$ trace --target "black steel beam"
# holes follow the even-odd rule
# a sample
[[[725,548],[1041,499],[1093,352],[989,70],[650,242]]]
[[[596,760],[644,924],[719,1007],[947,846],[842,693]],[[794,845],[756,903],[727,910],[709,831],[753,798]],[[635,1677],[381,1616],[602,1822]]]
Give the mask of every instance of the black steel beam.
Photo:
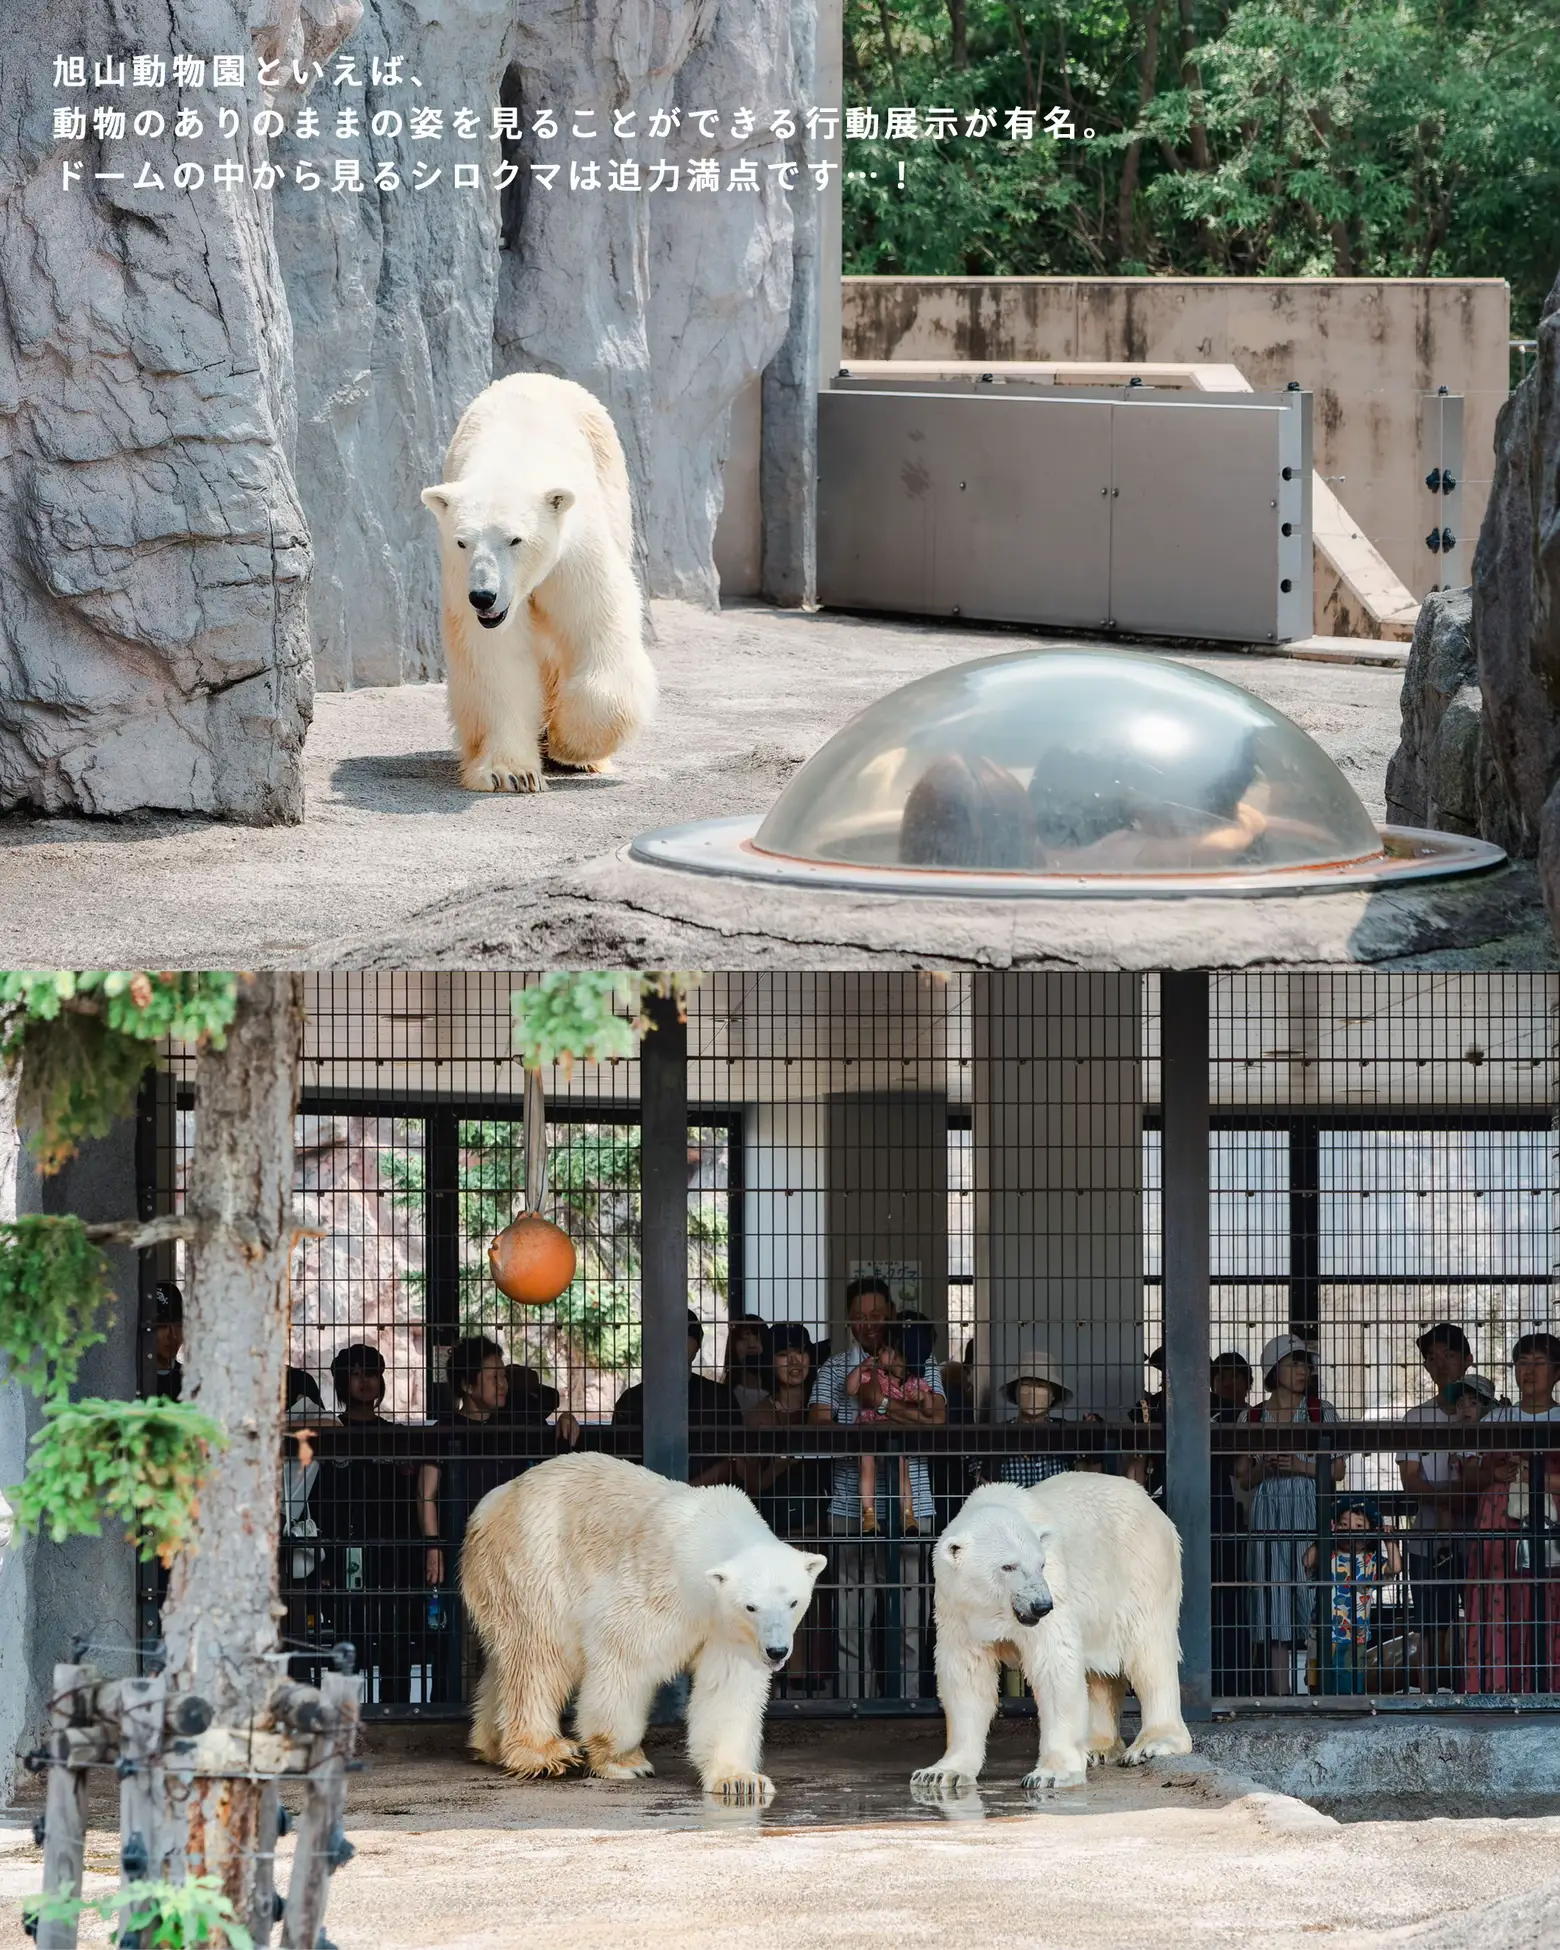
[[[1210,1718],[1212,1702],[1212,1660],[1210,1494],[1210,1343],[1209,982],[1205,972],[1166,973],[1161,975],[1161,1038],[1163,1107],[1164,1323],[1166,1414],[1166,1506],[1182,1538],[1181,1680],[1183,1712],[1188,1720]]]

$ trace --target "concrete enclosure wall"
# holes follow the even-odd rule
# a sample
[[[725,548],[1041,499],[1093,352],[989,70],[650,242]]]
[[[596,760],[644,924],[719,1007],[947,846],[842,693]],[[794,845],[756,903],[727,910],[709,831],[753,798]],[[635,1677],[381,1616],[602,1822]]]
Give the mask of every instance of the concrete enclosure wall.
[[[77,1537],[64,1544],[0,1534],[0,1799],[8,1799],[17,1749],[41,1734],[45,1725],[48,1679],[56,1663],[70,1660],[77,1636],[92,1643],[91,1660],[114,1677],[136,1672],[136,1580],[134,1560],[120,1524],[105,1521],[101,1537]],[[0,1219],[33,1212],[74,1213],[88,1222],[123,1220],[136,1215],[135,1120],[125,1119],[103,1140],[88,1143],[59,1174],[42,1181],[18,1145],[10,1097],[0,1091]],[[86,1353],[74,1392],[77,1397],[134,1398],[138,1389],[139,1268],[136,1252],[122,1247],[106,1250],[112,1306],[105,1342]],[[27,1390],[9,1381],[0,1384],[0,1461],[8,1484],[23,1476],[27,1441],[40,1424],[39,1402]],[[11,1530],[8,1512],[0,1522],[0,1533]]]
[[[1283,388],[1292,379],[1314,394],[1315,468],[1416,598],[1437,585],[1439,557],[1424,544],[1439,506],[1426,488],[1431,432],[1421,400],[1442,385],[1465,398],[1463,524],[1469,546],[1482,521],[1492,478],[1495,418],[1509,391],[1509,289],[1502,280],[1097,278],[931,278],[849,277],[843,281],[844,359],[1230,362],[1258,390]]]

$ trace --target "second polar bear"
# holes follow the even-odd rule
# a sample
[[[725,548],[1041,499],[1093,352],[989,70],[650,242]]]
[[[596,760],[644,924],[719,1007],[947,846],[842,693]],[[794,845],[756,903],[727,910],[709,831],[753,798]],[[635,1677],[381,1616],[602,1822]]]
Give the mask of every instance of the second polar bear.
[[[640,597],[632,566],[632,514],[624,453],[607,410],[583,386],[546,375],[521,373],[491,384],[466,408],[447,450],[443,482],[421,494],[439,524],[442,567],[442,616],[449,708],[460,752],[462,784],[476,791],[536,791],[542,787],[542,753],[568,767],[597,771],[654,711],[657,681],[642,642]]]
[[[691,1666],[693,1681],[687,1716],[688,1747],[705,1791],[727,1799],[767,1801],[774,1786],[759,1770],[763,1723],[772,1674],[784,1668],[825,1557],[796,1550],[776,1538],[745,1493],[730,1486],[693,1488],[609,1455],[580,1454],[547,1461],[483,1497],[471,1519],[461,1553],[461,1590],[487,1656],[474,1707],[471,1746],[477,1755],[522,1776],[556,1774],[583,1760],[596,1775],[625,1780],[653,1772],[641,1745],[658,1686]],[[561,1733],[560,1715],[577,1687],[574,1740]]]
[[[1089,1760],[1118,1759],[1128,1765],[1193,1751],[1180,1708],[1178,1623],[1182,1581],[1179,1532],[1141,1487],[1127,1480],[1081,1472],[1058,1475],[1029,1490],[996,1484],[975,1490],[938,1543],[934,1554],[937,1682],[947,1728],[943,1759],[911,1776],[914,1785],[949,1790],[975,1782],[984,1764],[988,1729],[996,1708],[1000,1663],[1021,1666],[1034,1692],[1041,1730],[1037,1766],[1023,1779],[1026,1789],[1083,1785]],[[1142,1706],[1141,1732],[1124,1750],[1117,1723],[1128,1681]]]

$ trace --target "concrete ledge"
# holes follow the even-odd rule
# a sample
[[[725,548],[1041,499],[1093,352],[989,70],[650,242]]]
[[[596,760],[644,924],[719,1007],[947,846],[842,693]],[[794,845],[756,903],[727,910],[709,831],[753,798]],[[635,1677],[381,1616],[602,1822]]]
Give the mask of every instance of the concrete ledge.
[[[1380,1714],[1357,1721],[1304,1721],[1290,1716],[1197,1728],[1197,1752],[1222,1773],[1247,1778],[1273,1792],[1298,1798],[1412,1797],[1505,1798],[1560,1795],[1560,1727],[1552,1716],[1527,1718],[1437,1714],[1433,1719]]]

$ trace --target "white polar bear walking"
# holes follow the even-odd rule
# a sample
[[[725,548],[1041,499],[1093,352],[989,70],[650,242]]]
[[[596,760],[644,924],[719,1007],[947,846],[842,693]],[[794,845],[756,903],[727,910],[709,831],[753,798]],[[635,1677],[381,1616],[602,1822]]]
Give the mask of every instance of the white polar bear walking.
[[[633,570],[632,514],[625,457],[609,413],[586,389],[568,380],[523,373],[493,383],[466,407],[446,453],[443,482],[421,493],[439,525],[442,566],[442,616],[449,708],[462,761],[462,784],[475,791],[534,791],[542,789],[542,746],[557,763],[589,771],[607,770],[611,756],[654,712],[657,679],[642,642],[640,594]]]
[[[772,1674],[784,1667],[825,1557],[801,1552],[777,1539],[747,1496],[734,1486],[688,1487],[618,1458],[584,1453],[549,1460],[484,1496],[470,1519],[461,1555],[461,1590],[487,1657],[474,1705],[471,1747],[478,1756],[521,1776],[558,1774],[583,1759],[596,1776],[625,1780],[654,1772],[641,1747],[656,1688],[691,1666],[693,1682],[687,1720],[688,1748],[706,1793],[767,1802],[774,1785],[760,1770],[763,1722]],[[575,1740],[562,1737],[559,1717],[576,1687]]]
[[[1072,1471],[1028,1489],[996,1484],[973,1492],[934,1550],[937,1681],[946,1720],[946,1752],[939,1762],[912,1775],[912,1784],[946,1791],[975,1782],[984,1764],[988,1729],[996,1707],[999,1663],[1022,1666],[1036,1699],[1040,1729],[1038,1765],[1023,1779],[1025,1788],[1082,1786],[1089,1760],[1117,1759],[1129,1765],[1193,1750],[1180,1710],[1178,1621],[1181,1592],[1180,1536],[1141,1487],[1125,1479]],[[1125,1751],[1119,1731],[1120,1706],[1128,1680],[1142,1705],[1142,1731]]]

